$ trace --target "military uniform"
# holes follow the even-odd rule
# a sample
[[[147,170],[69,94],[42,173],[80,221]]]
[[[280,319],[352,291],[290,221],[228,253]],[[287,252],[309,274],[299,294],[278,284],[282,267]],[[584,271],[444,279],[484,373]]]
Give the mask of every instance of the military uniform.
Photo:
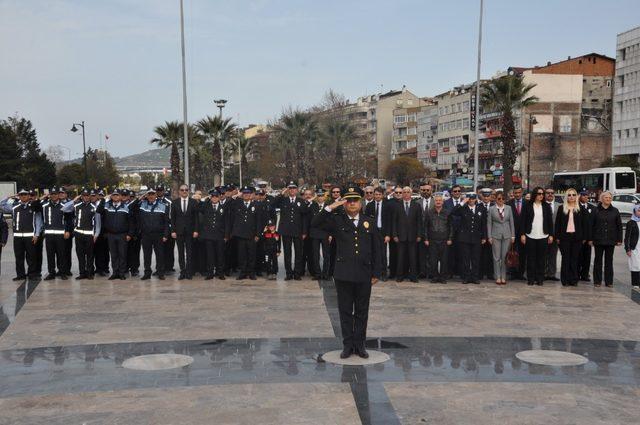
[[[235,240],[237,248],[237,256],[239,263],[240,273],[237,279],[240,280],[247,278],[254,280],[256,279],[255,272],[256,248],[257,241],[262,233],[265,221],[264,216],[264,211],[261,205],[252,200],[247,201],[239,199],[234,202],[233,208],[231,228],[231,237]],[[244,186],[242,190],[242,194],[253,193],[253,187]]]
[[[28,277],[33,279],[38,277],[38,272],[36,268],[35,235],[41,234],[42,224],[42,216],[39,208],[35,207],[31,201],[19,201],[14,204],[13,200],[5,199],[0,204],[0,212],[5,213],[10,213],[12,216],[13,238],[13,243],[15,259],[16,276],[13,280],[15,281],[24,280]],[[25,196],[30,193],[24,189],[19,192],[19,196]],[[25,260],[27,265],[27,269],[25,272]]]
[[[480,277],[480,261],[482,253],[482,244],[487,238],[487,211],[483,206],[477,204],[472,208],[465,204],[454,208],[451,214],[459,219],[456,231],[456,239],[459,243],[462,259],[462,275],[463,283],[473,283],[478,284]]]
[[[280,209],[280,219],[278,231],[282,238],[283,249],[284,253],[284,262],[286,274],[285,280],[295,279],[299,280],[304,272],[303,249],[303,242],[302,235],[306,235],[308,230],[305,215],[307,212],[307,207],[302,198],[295,196],[287,196],[279,195],[275,201],[275,207]],[[295,264],[292,269],[292,246],[295,257]],[[293,182],[289,182],[288,188],[298,188]]]
[[[313,218],[311,226],[328,232],[334,239],[336,243],[336,264],[334,272],[344,349],[341,357],[347,357],[354,352],[364,357],[368,357],[365,348],[369,303],[373,278],[380,278],[382,271],[382,241],[373,219],[363,214],[359,214],[354,217],[349,216],[346,211],[332,212],[330,207],[326,207]],[[361,190],[357,188],[349,188],[343,198],[359,200],[361,196]]]
[[[219,201],[220,193],[217,189],[209,192],[212,200],[206,200],[198,205],[199,240],[204,243],[206,250],[206,262],[207,268],[205,280],[211,280],[215,275],[218,279],[225,280],[224,268],[225,242],[229,239],[230,227],[230,210],[222,206]]]

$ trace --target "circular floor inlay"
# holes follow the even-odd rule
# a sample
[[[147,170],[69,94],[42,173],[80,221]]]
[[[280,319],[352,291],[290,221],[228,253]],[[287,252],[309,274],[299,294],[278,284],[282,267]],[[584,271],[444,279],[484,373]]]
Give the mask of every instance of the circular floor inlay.
[[[174,354],[153,354],[151,355],[145,355],[133,357],[128,359],[123,362],[122,366],[129,369],[149,371],[173,369],[183,367],[189,365],[194,361],[193,357],[184,355]]]
[[[366,350],[369,354],[369,359],[364,359],[356,355],[352,355],[352,356],[346,359],[340,359],[341,350],[334,351],[328,352],[322,355],[322,359],[327,362],[343,365],[351,365],[355,366],[360,365],[367,365],[385,362],[391,358],[388,354],[379,351],[371,350]]]
[[[535,364],[553,366],[576,366],[586,364],[589,360],[585,357],[574,353],[551,350],[528,350],[516,353],[517,358],[525,362]]]

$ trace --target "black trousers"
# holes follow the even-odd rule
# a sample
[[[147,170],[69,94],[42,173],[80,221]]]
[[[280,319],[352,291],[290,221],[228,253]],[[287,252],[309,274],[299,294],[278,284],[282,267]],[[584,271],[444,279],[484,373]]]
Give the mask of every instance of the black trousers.
[[[318,239],[316,238],[311,238],[310,240],[312,252],[310,257],[311,265],[310,269],[313,275],[318,276],[324,276],[328,275],[330,264],[330,244],[327,238]],[[322,250],[322,268],[320,265],[320,253]]]
[[[165,271],[171,271],[174,269],[175,261],[175,241],[173,238],[169,237],[167,241],[163,243],[163,251],[164,267]]]
[[[225,244],[225,264],[224,268],[227,275],[233,270],[237,268],[237,254],[238,250],[237,245],[237,238],[233,238],[228,240]]]
[[[93,235],[89,235],[77,233],[75,234],[76,246],[76,253],[78,260],[79,274],[85,276],[90,276],[94,274],[94,242]]]
[[[537,283],[544,281],[548,240],[547,238],[537,239],[532,239],[527,236],[526,239],[527,265],[527,281]]]
[[[483,245],[480,242],[476,243],[459,242],[459,246],[460,250],[462,267],[461,272],[461,278],[465,281],[476,281],[480,279],[480,262]]]
[[[276,275],[278,272],[278,259],[277,252],[270,253],[263,253],[264,271],[268,274]]]
[[[418,267],[419,275],[425,277],[430,277],[433,275],[433,271],[429,269],[431,264],[430,258],[430,254],[431,250],[422,241],[417,243]]]
[[[391,240],[388,244],[389,250],[388,266],[389,272],[389,277],[395,277],[397,272],[398,266],[398,245],[395,241]]]
[[[107,239],[111,260],[113,274],[124,276],[128,270],[127,263],[127,258],[128,242],[126,239],[127,234],[109,234],[105,235]]]
[[[96,272],[109,273],[109,247],[106,235],[103,234],[99,236],[95,243],[94,248],[94,252],[95,266]]]
[[[585,280],[589,280],[589,277],[591,261],[592,247],[588,243],[584,243],[581,249],[580,255],[580,259],[578,265],[578,271],[580,279]]]
[[[206,247],[206,255],[207,275],[213,276],[214,274],[219,277],[224,275],[224,253],[225,241],[221,239],[222,240],[204,240]]]
[[[261,238],[256,244],[256,263],[255,268],[258,273],[266,272],[266,259],[264,249],[264,244]]]
[[[239,262],[240,274],[242,276],[249,276],[255,274],[255,269],[256,249],[257,241],[253,239],[236,238],[237,256]]]
[[[632,286],[640,286],[640,270],[639,272],[631,271],[631,282]]]
[[[311,238],[307,234],[307,237],[303,240],[302,245],[302,253],[303,261],[302,274],[304,274],[307,269],[310,275],[320,274],[319,272],[313,268],[312,253],[313,253],[312,248],[312,242]]]
[[[66,238],[64,242],[65,252],[65,257],[67,261],[66,268],[60,271],[68,275],[71,275],[72,258],[73,250],[73,241],[74,235],[72,232],[71,235],[67,240]]]
[[[141,241],[141,237],[138,235],[132,238],[128,243],[127,258],[127,267],[130,272],[134,274],[139,273],[140,261]]]
[[[461,252],[460,243],[454,240],[453,239],[453,243],[448,248],[448,272],[450,277],[457,276],[462,276],[462,266],[463,262]]]
[[[188,276],[192,276],[194,272],[193,264],[192,260],[193,256],[193,243],[194,241],[192,232],[188,234],[178,234],[176,239],[176,243],[178,248],[178,259],[180,270],[180,272]]]
[[[594,247],[595,253],[593,275],[594,279],[594,284],[602,284],[603,258],[604,255],[604,280],[605,284],[613,284],[613,278],[614,274],[613,269],[613,257],[615,245],[595,245]]]
[[[56,274],[56,265],[59,272],[62,273],[66,271],[69,267],[67,264],[65,240],[63,234],[49,234],[44,237],[46,241],[47,265],[49,274],[54,275]]]
[[[37,276],[35,252],[35,246],[33,243],[32,237],[14,237],[13,240],[14,248],[16,275],[21,278],[26,278],[28,276],[32,278]],[[25,260],[27,265],[27,271],[25,271]]]
[[[330,260],[329,273],[329,277],[332,277],[334,272],[337,253],[336,242],[334,238],[330,243]]]
[[[304,273],[303,249],[303,241],[301,237],[291,236],[282,236],[283,249],[284,253],[284,263],[287,276],[296,275],[300,276]],[[292,270],[292,246],[295,257],[295,262]]]
[[[157,275],[161,276],[165,274],[165,266],[164,262],[165,258],[165,244],[162,240],[162,234],[144,234],[142,236],[141,243],[143,254],[144,274],[152,274],[151,263],[152,253],[155,253]]]
[[[445,279],[448,273],[448,259],[449,247],[446,242],[446,240],[439,241],[435,240],[431,240],[429,246],[430,272],[434,279]]]
[[[491,244],[485,243],[482,247],[480,265],[480,274],[481,278],[494,279],[493,260],[493,253]]]
[[[371,282],[357,282],[335,281],[336,287],[341,328],[344,347],[364,347],[366,340],[366,333],[368,318],[369,305],[372,287]]]
[[[579,280],[578,266],[582,249],[582,240],[575,239],[575,235],[566,234],[560,241],[558,246],[561,253],[561,284],[566,285],[577,284]]]
[[[396,243],[397,249],[397,265],[396,274],[397,278],[409,277],[411,279],[416,279],[418,274],[417,263],[417,245],[415,240],[405,242],[401,241]]]

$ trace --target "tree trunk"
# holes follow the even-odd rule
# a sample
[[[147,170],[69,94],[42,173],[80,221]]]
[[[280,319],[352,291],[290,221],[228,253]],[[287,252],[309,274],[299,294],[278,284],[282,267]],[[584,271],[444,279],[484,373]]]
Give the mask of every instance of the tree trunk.
[[[518,149],[515,142],[515,128],[511,111],[504,111],[501,123],[501,138],[503,149],[502,163],[503,167],[503,188],[505,193],[508,193],[512,188],[513,167],[517,158]]]

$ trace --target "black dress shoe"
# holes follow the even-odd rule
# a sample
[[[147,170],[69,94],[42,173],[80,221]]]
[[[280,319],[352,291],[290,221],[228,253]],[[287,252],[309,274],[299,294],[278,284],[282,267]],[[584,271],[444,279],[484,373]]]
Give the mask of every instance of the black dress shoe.
[[[561,279],[556,278],[558,277],[552,276],[547,279],[548,280],[554,281],[558,281]]]
[[[462,282],[460,283],[464,284],[468,284],[471,282],[468,280],[462,280]]]
[[[119,276],[117,274],[113,274],[107,279],[110,280],[114,280],[119,279]]]
[[[257,278],[255,277],[257,276],[253,274],[249,276],[250,281],[251,280],[256,280]]]
[[[54,280],[56,276],[54,275],[56,274],[48,274],[44,279],[45,281]]]
[[[399,283],[404,281],[404,279],[402,278],[396,278],[396,282],[397,282]]]
[[[340,355],[340,358],[343,359],[349,358],[352,354],[353,352],[353,348],[351,347],[345,347],[342,351]]]
[[[141,280],[149,280],[151,278],[151,274],[149,273],[145,273],[141,278]]]
[[[12,281],[22,281],[27,279],[27,277],[25,276],[17,276],[13,278]]]
[[[130,273],[132,277],[138,276],[139,275],[139,271],[135,270],[132,270]]]
[[[364,346],[360,346],[355,348],[355,353],[360,357],[365,359],[369,358],[369,355]]]
[[[211,280],[215,277],[211,274],[207,274],[209,275],[206,275],[205,280]]]
[[[536,282],[536,285],[541,286],[543,286],[543,281],[540,281]]]
[[[120,274],[119,277],[120,280],[126,280],[127,278],[124,274]]]
[[[299,281],[301,280],[301,276],[299,275],[294,275],[294,280]]]
[[[165,280],[165,275],[163,274],[158,274],[158,276],[157,276],[159,280]]]
[[[79,280],[83,280],[87,278],[88,277],[84,274],[80,274],[74,279]]]
[[[477,285],[481,283],[477,280],[470,281],[472,282],[470,283],[475,284]]]
[[[236,280],[243,280],[247,277],[244,275],[241,275],[237,276]]]
[[[604,285],[607,287],[613,287],[613,284],[611,283],[609,283]]]
[[[533,286],[534,284],[534,282],[532,281],[528,281],[527,284],[529,286]]]
[[[94,274],[89,274],[91,275],[87,275],[86,278],[88,280],[93,280],[94,278]]]
[[[184,280],[186,277],[185,276],[181,274],[180,276],[179,274],[178,280]]]
[[[224,274],[223,274],[216,277],[220,280],[226,280],[226,278]]]
[[[61,280],[68,280],[68,278],[66,274],[62,275],[60,277]]]
[[[417,283],[418,281],[418,279],[417,278],[413,278],[409,280],[412,281],[410,282]]]
[[[289,281],[293,279],[294,278],[290,275],[286,275],[285,279],[283,280],[288,281]]]

